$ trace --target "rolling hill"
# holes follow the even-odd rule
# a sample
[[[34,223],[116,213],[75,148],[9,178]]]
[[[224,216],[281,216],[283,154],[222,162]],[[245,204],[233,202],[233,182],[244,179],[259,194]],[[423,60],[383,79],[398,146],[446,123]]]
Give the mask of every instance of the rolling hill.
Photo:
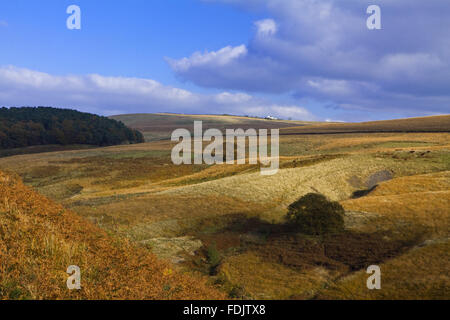
[[[215,298],[217,293],[194,275],[200,271],[227,297],[254,299],[437,299],[448,298],[448,276],[450,181],[450,132],[446,132],[446,116],[359,124],[338,124],[356,132],[304,133],[281,135],[280,140],[280,171],[274,176],[261,176],[256,165],[174,165],[171,160],[171,150],[175,144],[168,139],[138,144],[14,156],[0,159],[0,170],[13,172],[51,201],[39,195],[10,176],[3,173],[0,182],[0,260],[0,267],[12,271],[0,279],[8,298],[123,298]],[[288,205],[309,192],[320,193],[340,203],[346,209],[344,233],[323,238],[284,232],[282,227]],[[220,116],[131,115],[127,122],[132,126],[148,124],[149,134],[169,134],[173,128],[191,126],[194,119],[202,119],[214,126],[244,126],[248,118]],[[75,260],[85,272],[86,285],[97,292],[66,293],[64,286],[66,264]],[[382,268],[382,291],[372,292],[367,291],[365,268],[373,263]],[[178,277],[188,284],[179,291],[166,293],[171,284],[164,282],[168,274]],[[28,275],[43,271],[48,279],[20,278],[19,273]],[[276,121],[253,119],[252,125],[278,125]],[[281,130],[305,130],[316,126],[309,123],[296,123],[301,126]],[[386,132],[382,130],[402,130],[402,122],[404,127],[431,132]],[[146,278],[145,283],[156,283],[151,289],[137,283],[137,278]],[[198,282],[198,292],[190,291],[189,286]],[[114,284],[117,278],[129,289]],[[39,288],[39,280],[43,282],[48,289]],[[146,269],[157,270],[151,276]],[[152,268],[141,269],[147,262]],[[147,120],[139,125],[140,116]],[[336,124],[316,125],[320,128]],[[107,269],[100,262],[106,260]],[[151,127],[159,121],[160,127]]]
[[[176,129],[181,128],[185,128],[193,132],[193,121],[203,121],[203,126],[204,130],[211,128],[216,128],[220,130],[241,128],[245,130],[249,128],[260,129],[269,129],[308,125],[312,124],[315,122],[279,120],[269,120],[257,118],[223,115],[194,115],[174,114],[163,113],[159,114],[131,114],[112,116],[109,118],[122,122],[129,127],[138,130],[143,133],[146,141],[153,141],[170,139],[171,133]]]
[[[450,132],[450,115],[443,115],[441,116],[436,116],[390,120],[377,121],[357,123],[334,123],[316,124],[308,126],[287,128],[282,129],[280,134],[285,135],[314,134],[326,134],[349,133],[369,133],[392,132]]]
[[[23,184],[18,178],[0,171],[0,300],[5,299],[221,299],[224,295],[209,287],[203,279],[173,271],[169,264],[160,261],[146,249],[137,247],[126,240],[108,235],[106,232],[72,212],[44,197]],[[69,291],[66,286],[67,275],[66,271],[69,265],[78,265],[81,269],[81,290]]]

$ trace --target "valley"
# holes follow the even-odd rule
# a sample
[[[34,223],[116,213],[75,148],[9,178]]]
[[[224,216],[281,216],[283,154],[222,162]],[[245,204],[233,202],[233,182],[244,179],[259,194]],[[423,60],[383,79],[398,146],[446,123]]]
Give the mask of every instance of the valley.
[[[320,124],[247,119],[243,117],[205,116],[205,127],[228,128],[280,128],[280,171],[272,176],[260,175],[259,165],[250,164],[234,165],[173,165],[170,156],[174,144],[166,136],[174,129],[192,125],[197,116],[151,115],[143,117],[114,117],[132,128],[142,130],[146,143],[12,156],[0,158],[0,171],[20,177],[26,185],[73,212],[90,224],[112,236],[129,241],[140,250],[152,252],[179,272],[207,278],[210,286],[230,298],[251,299],[444,299],[449,297],[450,241],[450,141],[449,116],[431,117],[419,125],[416,119],[366,124]],[[307,193],[319,193],[334,201],[338,201],[345,210],[345,231],[339,234],[309,235],[292,230],[286,223],[287,206]],[[382,290],[368,290],[366,286],[366,268],[374,263],[382,269]]]

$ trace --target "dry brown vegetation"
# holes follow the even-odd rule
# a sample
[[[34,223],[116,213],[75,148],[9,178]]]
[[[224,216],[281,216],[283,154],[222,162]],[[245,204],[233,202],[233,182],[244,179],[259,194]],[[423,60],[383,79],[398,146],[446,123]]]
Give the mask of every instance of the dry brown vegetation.
[[[208,299],[223,298],[222,294],[208,286],[205,280],[173,271],[170,265],[160,261],[145,249],[139,249],[128,241],[107,235],[105,231],[87,222],[82,218],[47,199],[22,184],[18,179],[0,172],[0,298],[5,299]],[[82,271],[82,289],[73,291],[67,290],[66,281],[68,276],[65,272],[69,265],[78,265]]]
[[[296,121],[274,120],[267,120],[258,118],[224,115],[195,115],[173,114],[161,113],[163,114],[132,114],[113,116],[109,118],[121,121],[131,128],[136,129],[143,133],[146,141],[156,141],[164,139],[170,139],[172,133],[175,129],[182,128],[187,129],[193,133],[194,121],[202,121],[203,129],[215,128],[224,132],[225,129],[232,129],[241,128],[245,130],[250,128],[257,129],[270,129],[290,127],[296,125],[308,125],[312,122]]]
[[[362,133],[285,135],[280,137],[280,172],[273,176],[262,176],[255,165],[173,166],[170,159],[171,141],[159,141],[143,144],[15,156],[0,159],[0,168],[17,174],[41,193],[74,212],[65,214],[78,223],[73,230],[93,230],[120,246],[107,256],[119,272],[119,263],[113,262],[125,255],[136,267],[148,250],[174,263],[152,261],[166,268],[191,273],[200,272],[209,277],[224,294],[235,298],[302,299],[320,298],[331,299],[418,299],[449,298],[448,255],[450,220],[450,133],[366,132]],[[284,223],[288,205],[303,195],[311,192],[323,194],[331,200],[340,202],[345,210],[345,231],[332,237],[308,236],[285,228]],[[56,214],[39,217],[39,226],[31,225],[43,239],[54,233],[76,248],[83,243],[96,248],[99,259],[86,255],[96,263],[107,258],[99,251],[109,247],[99,247],[90,232],[72,238],[57,227],[47,227],[60,217]],[[417,131],[425,130],[429,124],[440,130],[449,117],[438,117],[363,125],[367,130],[388,131],[389,127],[416,126]],[[155,289],[154,295],[143,289],[141,296],[105,283],[100,297],[111,298],[178,298],[183,294],[164,296],[165,289]],[[382,270],[382,290],[376,292],[367,290],[365,268],[372,263],[379,264]],[[56,259],[54,255],[45,256],[45,264],[57,270],[59,279],[65,278],[66,258]],[[65,282],[59,283],[61,289],[53,289],[52,297],[65,298]],[[31,220],[21,211],[22,224],[14,224],[14,229]],[[26,248],[33,238],[16,238]],[[16,266],[29,259],[25,250]],[[82,268],[89,268],[75,249],[74,257],[80,257]],[[10,215],[4,214],[1,219],[11,225]],[[171,115],[169,127],[176,125],[176,116]],[[62,249],[56,249],[61,258],[69,254]],[[127,269],[121,275],[121,281],[126,281],[125,273],[135,275]],[[25,287],[25,297],[50,297],[29,294]],[[192,122],[193,117],[187,116],[180,123]],[[111,287],[120,293],[107,295]],[[107,282],[108,276],[91,283]],[[87,293],[73,298],[92,298]],[[234,124],[240,124],[247,118],[238,118]],[[86,275],[88,281],[95,272],[88,271]],[[43,198],[33,193],[32,201]],[[155,283],[163,283],[155,273]],[[45,206],[38,200],[36,207]]]
[[[330,134],[335,133],[360,133],[369,132],[373,133],[384,132],[450,132],[450,115],[443,115],[441,116],[435,116],[415,118],[392,120],[377,121],[358,123],[338,123],[322,124],[300,127],[287,128],[282,130],[280,134],[322,134],[326,133]]]
[[[382,286],[381,290],[367,290],[366,283],[367,275],[364,270],[346,277],[332,284],[320,293],[317,297],[319,299],[367,299],[371,300],[380,299],[424,299],[449,299],[449,288],[450,278],[447,273],[450,268],[450,245],[448,241],[437,242],[430,242],[419,247],[413,249],[404,254],[381,265],[382,275]]]

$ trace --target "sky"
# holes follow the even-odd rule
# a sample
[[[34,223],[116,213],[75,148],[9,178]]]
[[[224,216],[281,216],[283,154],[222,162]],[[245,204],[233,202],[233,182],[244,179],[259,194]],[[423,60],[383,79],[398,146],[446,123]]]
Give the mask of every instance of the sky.
[[[0,106],[50,106],[75,109],[103,115],[164,112],[206,114],[233,114],[257,116],[274,116],[286,119],[332,121],[365,121],[450,113],[450,2],[446,0],[346,0],[109,0],[17,0],[0,2]],[[368,30],[366,23],[368,18],[367,7],[375,4],[381,8],[381,30]],[[70,15],[66,11],[70,5],[77,5],[81,11],[81,30],[68,30],[66,22]]]

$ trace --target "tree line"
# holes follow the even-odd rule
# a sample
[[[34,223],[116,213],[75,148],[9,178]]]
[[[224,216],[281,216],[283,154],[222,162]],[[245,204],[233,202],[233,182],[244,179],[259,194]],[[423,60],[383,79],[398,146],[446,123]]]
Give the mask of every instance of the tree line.
[[[139,143],[144,142],[143,134],[138,131],[128,128],[122,122],[93,114],[85,113],[74,110],[48,107],[27,107],[17,108],[15,107],[9,108],[4,107],[0,109],[0,148],[5,149],[16,148],[39,145],[64,145],[81,144],[101,146],[107,146],[128,143]]]

